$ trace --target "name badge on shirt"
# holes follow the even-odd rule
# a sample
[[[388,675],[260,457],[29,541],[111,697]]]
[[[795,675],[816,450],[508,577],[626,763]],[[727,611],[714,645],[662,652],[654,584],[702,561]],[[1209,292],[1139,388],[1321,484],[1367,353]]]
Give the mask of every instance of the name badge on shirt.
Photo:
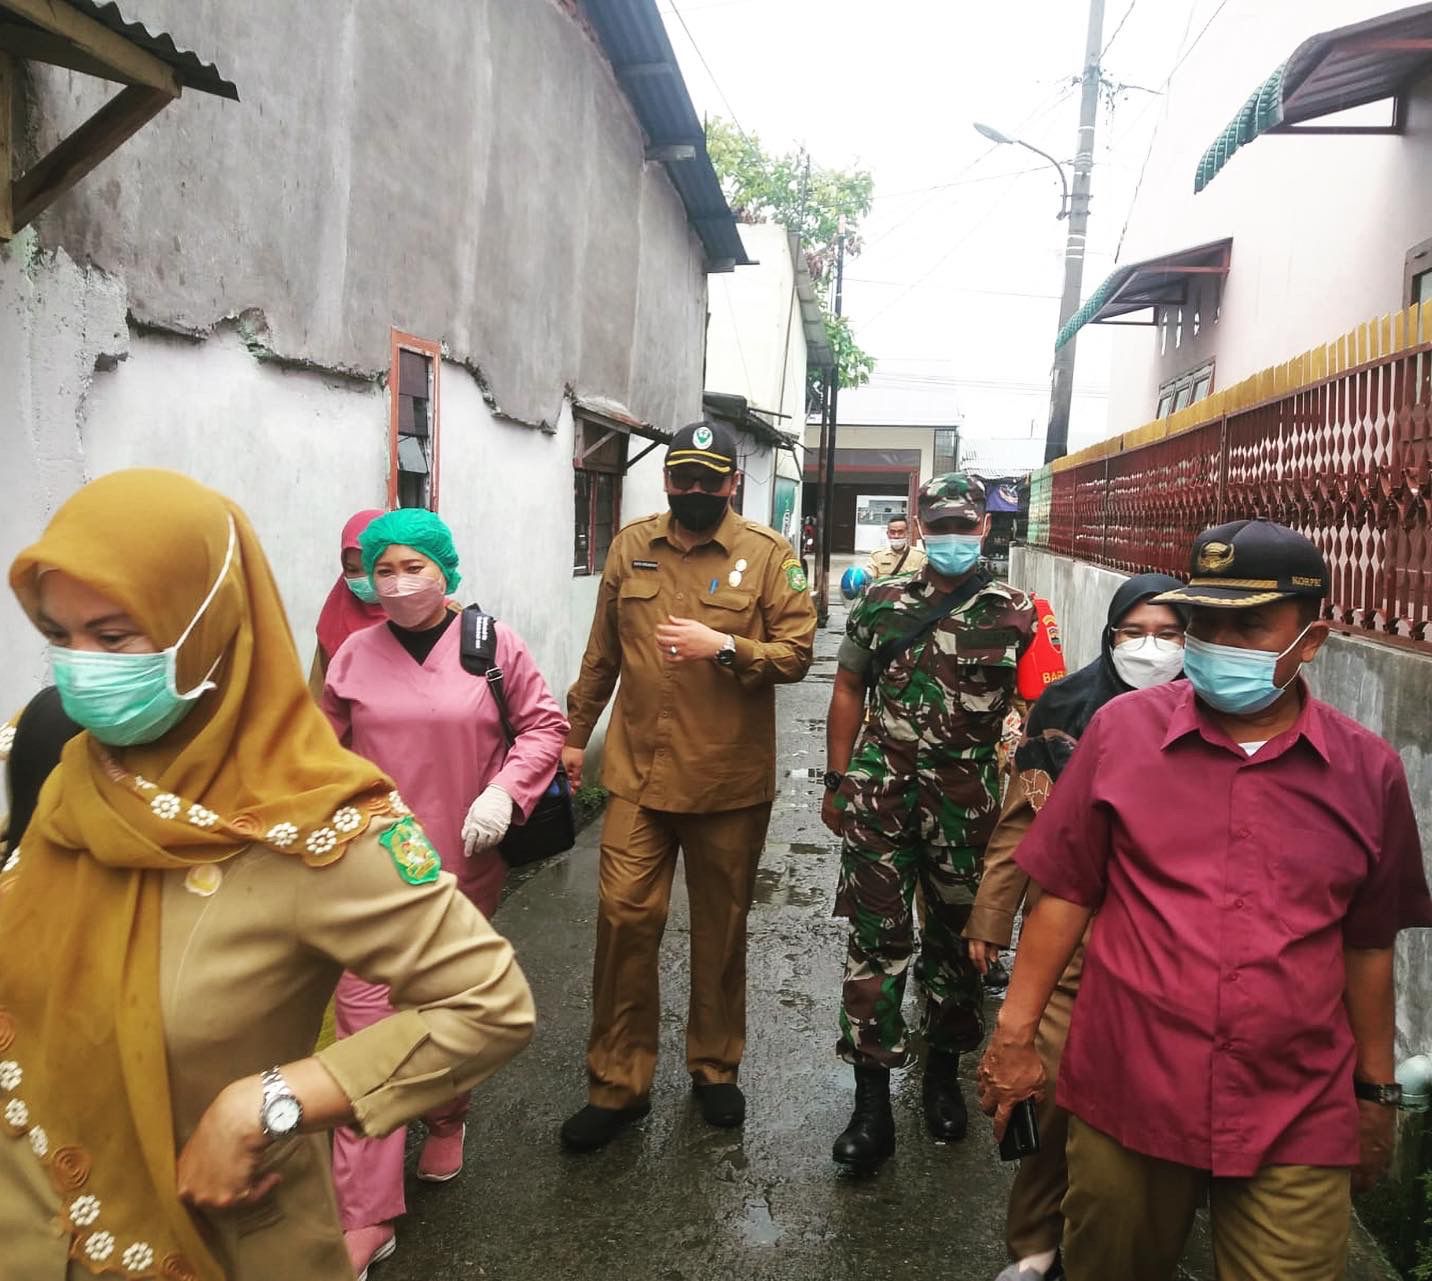
[[[655,561],[645,560],[634,560],[632,563],[634,569],[655,570],[660,568],[659,563]]]

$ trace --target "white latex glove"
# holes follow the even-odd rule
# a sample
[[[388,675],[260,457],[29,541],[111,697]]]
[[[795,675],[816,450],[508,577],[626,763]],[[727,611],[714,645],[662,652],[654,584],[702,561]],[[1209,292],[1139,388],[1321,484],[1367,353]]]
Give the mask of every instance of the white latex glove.
[[[493,848],[503,839],[511,823],[513,812],[513,801],[509,794],[496,785],[490,785],[472,802],[461,830],[465,856],[470,857],[475,853]]]

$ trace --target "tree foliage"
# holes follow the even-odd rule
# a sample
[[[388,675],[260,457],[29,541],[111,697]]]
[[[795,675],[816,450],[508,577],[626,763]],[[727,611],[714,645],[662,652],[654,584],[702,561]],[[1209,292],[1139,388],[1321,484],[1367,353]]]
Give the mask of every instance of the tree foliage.
[[[847,260],[858,256],[862,248],[861,223],[873,205],[874,177],[866,171],[829,169],[813,164],[807,154],[799,150],[778,155],[768,152],[755,135],[746,135],[724,119],[716,118],[707,122],[707,148],[732,210],[740,222],[776,222],[799,234],[807,265],[824,309],[827,334],[835,358],[839,384],[843,389],[867,383],[876,360],[858,345],[847,317],[834,318],[827,303],[833,286],[838,242],[844,220]]]

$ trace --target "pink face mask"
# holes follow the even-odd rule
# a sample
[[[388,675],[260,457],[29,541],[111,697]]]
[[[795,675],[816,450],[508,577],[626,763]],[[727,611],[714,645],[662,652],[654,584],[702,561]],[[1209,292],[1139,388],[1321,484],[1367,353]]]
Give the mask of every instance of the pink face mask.
[[[402,628],[415,629],[434,617],[445,598],[445,583],[424,575],[403,575],[376,579],[379,604],[393,623]]]

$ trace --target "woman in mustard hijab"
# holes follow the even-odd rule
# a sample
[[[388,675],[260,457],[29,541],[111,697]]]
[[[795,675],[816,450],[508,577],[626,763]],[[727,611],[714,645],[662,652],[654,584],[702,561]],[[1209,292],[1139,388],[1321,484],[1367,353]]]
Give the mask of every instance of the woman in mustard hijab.
[[[324,1132],[341,1123],[380,1136],[484,1079],[531,1037],[531,996],[509,947],[460,893],[385,775],[342,748],[309,695],[269,565],[243,512],[218,494],[173,472],[128,470],[82,488],[11,567],[10,585],[48,643],[65,712],[87,730],[70,740],[0,878],[0,1225],[5,1275],[40,1281],[103,1277],[171,1281],[336,1281],[352,1277],[328,1179]],[[315,1056],[311,1052],[327,1002],[344,968],[391,986],[396,1013]]]

